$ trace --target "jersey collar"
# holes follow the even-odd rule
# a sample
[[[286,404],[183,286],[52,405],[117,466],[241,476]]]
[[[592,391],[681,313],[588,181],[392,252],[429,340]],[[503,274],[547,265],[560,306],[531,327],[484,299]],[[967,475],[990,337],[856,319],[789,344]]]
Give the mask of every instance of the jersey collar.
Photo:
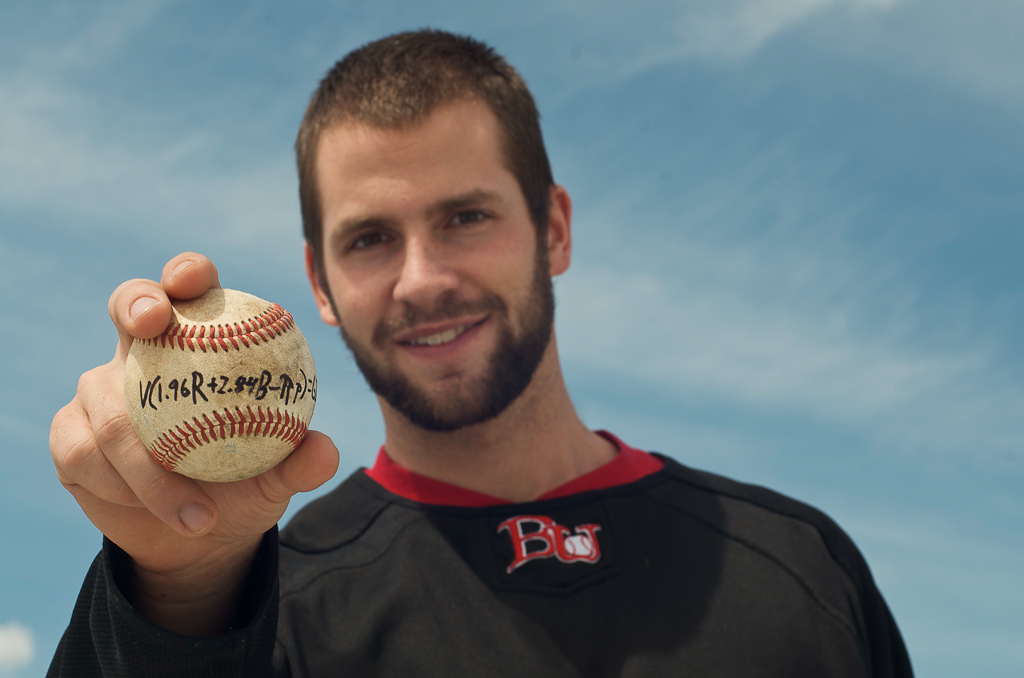
[[[392,493],[420,503],[473,508],[512,504],[512,502],[415,473],[400,466],[392,460],[382,445],[373,467],[364,471],[368,476]],[[613,460],[540,496],[537,500],[554,499],[588,491],[604,489],[633,482],[662,468],[663,462],[649,453],[629,446],[608,431],[596,431],[617,446],[618,453]]]

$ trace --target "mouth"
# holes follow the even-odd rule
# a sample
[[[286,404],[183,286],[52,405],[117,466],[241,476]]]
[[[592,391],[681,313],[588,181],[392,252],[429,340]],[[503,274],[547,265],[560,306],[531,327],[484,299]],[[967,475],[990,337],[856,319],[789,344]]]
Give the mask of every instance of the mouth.
[[[454,326],[450,326],[443,329],[439,328],[431,333],[399,339],[398,343],[408,346],[423,347],[436,347],[451,343],[467,332],[475,328],[483,323],[484,319],[478,320]]]
[[[441,332],[409,340],[401,343],[416,346],[435,346],[451,342],[471,327],[473,326],[468,324]]]

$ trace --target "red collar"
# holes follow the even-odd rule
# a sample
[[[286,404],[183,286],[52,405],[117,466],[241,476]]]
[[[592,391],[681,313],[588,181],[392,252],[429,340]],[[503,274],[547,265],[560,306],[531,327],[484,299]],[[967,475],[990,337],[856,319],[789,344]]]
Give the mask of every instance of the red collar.
[[[364,471],[367,475],[392,493],[421,503],[474,508],[511,504],[511,502],[418,474],[405,469],[391,460],[382,445],[373,468]],[[553,499],[592,490],[597,490],[633,482],[662,468],[663,462],[647,452],[628,446],[615,436],[605,431],[597,432],[615,444],[619,452],[613,460],[540,496],[537,500]]]

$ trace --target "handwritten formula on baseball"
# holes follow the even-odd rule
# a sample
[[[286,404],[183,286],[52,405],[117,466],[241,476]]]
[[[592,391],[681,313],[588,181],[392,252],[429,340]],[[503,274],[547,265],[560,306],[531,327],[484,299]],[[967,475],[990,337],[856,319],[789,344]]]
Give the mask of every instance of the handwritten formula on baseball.
[[[172,302],[173,318],[163,334],[153,339],[135,339],[126,360],[124,389],[128,414],[139,437],[159,463],[168,469],[199,480],[226,482],[252,477],[270,469],[290,454],[304,438],[314,409],[317,387],[315,367],[309,347],[290,314],[278,305],[236,290],[215,289],[194,300]]]

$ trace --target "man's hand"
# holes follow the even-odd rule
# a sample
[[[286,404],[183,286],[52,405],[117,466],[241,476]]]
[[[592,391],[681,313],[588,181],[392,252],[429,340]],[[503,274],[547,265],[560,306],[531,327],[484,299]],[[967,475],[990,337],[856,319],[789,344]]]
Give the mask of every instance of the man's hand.
[[[170,299],[192,299],[219,285],[216,267],[203,255],[184,252],[165,265],[160,283],[138,279],[123,283],[113,293],[107,306],[119,336],[114,359],[82,375],[75,398],[55,415],[50,434],[51,453],[60,481],[73,495],[91,521],[133,559],[135,578],[128,596],[142,613],[163,628],[189,635],[210,635],[226,630],[234,614],[240,588],[263,534],[279,520],[294,493],[315,489],[334,476],[339,462],[337,450],[327,437],[311,430],[302,444],[278,466],[254,478],[231,483],[204,483],[167,471],[153,459],[135,433],[125,409],[123,390],[124,364],[134,338],[152,338],[162,333],[171,320]]]

